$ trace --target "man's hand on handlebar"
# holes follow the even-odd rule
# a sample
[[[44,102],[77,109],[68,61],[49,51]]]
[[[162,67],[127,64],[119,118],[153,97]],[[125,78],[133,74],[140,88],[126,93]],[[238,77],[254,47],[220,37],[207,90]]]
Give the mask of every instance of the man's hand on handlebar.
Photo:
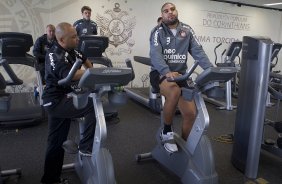
[[[88,68],[92,68],[93,66],[90,60],[88,58],[83,64],[86,69]]]
[[[181,74],[177,72],[170,72],[165,75],[166,77],[166,78],[170,79],[174,79],[176,77],[181,76]]]

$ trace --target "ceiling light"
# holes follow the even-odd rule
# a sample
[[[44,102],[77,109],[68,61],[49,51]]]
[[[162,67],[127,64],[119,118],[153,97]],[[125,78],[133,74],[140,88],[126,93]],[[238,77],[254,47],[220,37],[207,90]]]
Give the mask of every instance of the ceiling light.
[[[271,6],[282,5],[282,2],[278,3],[263,4],[266,6]]]

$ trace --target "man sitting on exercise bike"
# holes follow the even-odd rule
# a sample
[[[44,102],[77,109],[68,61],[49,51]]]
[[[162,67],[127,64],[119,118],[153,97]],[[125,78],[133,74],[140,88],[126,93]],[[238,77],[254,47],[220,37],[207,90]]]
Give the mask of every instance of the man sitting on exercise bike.
[[[160,92],[166,99],[163,107],[164,125],[163,131],[162,131],[160,136],[163,141],[170,141],[165,143],[164,144],[164,148],[171,153],[178,151],[177,145],[170,140],[173,140],[173,131],[171,126],[172,124],[177,105],[183,117],[182,132],[182,139],[187,140],[189,134],[196,116],[196,110],[194,101],[186,101],[181,95],[181,87],[186,87],[188,83],[182,82],[178,83],[172,82],[168,82],[166,78],[173,78],[182,74],[184,74],[187,68],[187,60],[188,52],[193,56],[194,60],[197,60],[202,68],[206,69],[213,66],[204,51],[201,45],[195,36],[194,32],[190,26],[183,23],[178,20],[178,13],[174,4],[170,3],[166,3],[161,7],[162,22],[156,30],[152,33],[150,43],[150,56],[152,64],[152,69],[150,76],[153,88],[160,88]]]
[[[45,110],[48,112],[48,122],[49,126],[48,139],[48,143],[46,153],[44,170],[44,174],[41,180],[42,183],[47,184],[68,183],[60,179],[64,157],[64,151],[62,147],[63,142],[66,141],[72,118],[76,118],[85,117],[85,130],[83,133],[83,139],[80,140],[79,147],[79,153],[83,156],[91,156],[96,120],[92,100],[89,100],[86,107],[78,110],[74,107],[72,98],[68,97],[69,92],[80,90],[76,85],[68,86],[62,86],[58,85],[58,81],[66,77],[69,73],[73,65],[77,59],[81,59],[85,68],[91,68],[92,64],[78,51],[74,49],[78,47],[78,37],[75,29],[71,24],[63,22],[57,25],[55,33],[57,42],[46,54],[45,66],[46,86],[42,97]],[[83,74],[85,70],[78,69],[76,72],[72,80],[75,81],[79,80]]]

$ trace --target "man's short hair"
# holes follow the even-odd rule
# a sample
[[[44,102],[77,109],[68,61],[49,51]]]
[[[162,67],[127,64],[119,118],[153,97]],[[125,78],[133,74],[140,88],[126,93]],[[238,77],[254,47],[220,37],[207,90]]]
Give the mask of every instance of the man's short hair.
[[[86,10],[90,11],[91,12],[92,11],[90,7],[88,6],[83,6],[81,9],[81,13],[82,13]]]
[[[73,26],[69,23],[65,22],[62,22],[58,24],[55,29],[55,35],[57,40],[59,40],[63,37],[65,36],[66,32],[67,29]]]
[[[170,4],[174,6],[175,8],[175,5],[173,3],[167,2],[166,3],[162,5],[161,10],[161,14],[163,12],[163,8],[167,5]]]
[[[158,17],[157,22],[158,23],[162,21],[162,17]]]
[[[55,26],[52,24],[48,24],[46,27],[46,29],[49,27],[54,30],[55,30]]]

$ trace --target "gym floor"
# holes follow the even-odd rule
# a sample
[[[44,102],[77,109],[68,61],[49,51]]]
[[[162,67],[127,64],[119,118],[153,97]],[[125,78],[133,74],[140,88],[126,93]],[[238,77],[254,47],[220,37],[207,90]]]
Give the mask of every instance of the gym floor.
[[[147,161],[140,163],[136,163],[135,158],[136,154],[150,151],[156,143],[155,134],[160,124],[160,120],[159,115],[153,113],[141,105],[131,100],[125,106],[119,107],[119,116],[121,121],[116,124],[108,122],[108,134],[107,145],[112,155],[114,163],[117,183],[124,184],[179,184],[180,180],[169,172],[155,161]],[[272,155],[264,151],[261,151],[258,178],[256,181],[250,181],[245,178],[243,174],[234,168],[230,161],[232,148],[232,143],[218,141],[227,134],[233,134],[236,111],[223,111],[215,110],[214,106],[207,104],[208,111],[210,115],[210,126],[208,132],[208,136],[210,137],[214,152],[216,170],[218,174],[220,184],[226,184],[261,183],[282,184],[282,159]],[[39,184],[42,174],[47,135],[47,120],[36,126],[20,129],[0,130],[0,166],[4,169],[21,168],[23,174],[21,178],[12,177],[5,183],[10,184]],[[74,171],[68,171],[63,173],[63,178],[68,178],[71,184],[79,184],[80,182]],[[78,127],[77,123],[72,123],[71,129],[69,135],[70,139],[76,139],[77,135]],[[277,133],[270,127],[265,129],[267,136],[277,138]],[[267,108],[267,118],[274,119],[275,115],[275,108]],[[180,122],[180,115],[176,115],[174,126],[179,133]],[[71,163],[75,156],[65,154],[65,163]],[[277,119],[282,120],[281,107],[278,112],[279,116]]]

